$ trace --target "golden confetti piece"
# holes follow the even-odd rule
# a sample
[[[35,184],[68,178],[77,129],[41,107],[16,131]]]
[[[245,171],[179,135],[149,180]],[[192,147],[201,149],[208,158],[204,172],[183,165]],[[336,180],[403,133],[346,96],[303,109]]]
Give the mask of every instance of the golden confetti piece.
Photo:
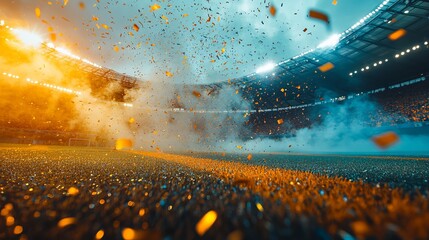
[[[71,196],[75,196],[75,195],[79,194],[79,189],[75,187],[70,187],[67,192],[67,195]]]
[[[161,7],[161,6],[157,4],[153,4],[155,5],[150,6],[150,12],[152,12],[160,9]]]
[[[104,29],[109,30],[110,28],[108,25],[104,24],[101,25]]]
[[[284,120],[282,119],[277,119],[278,126],[279,125],[280,125],[284,123]]]
[[[202,96],[201,93],[195,90],[191,93],[196,97],[199,98]]]
[[[104,230],[100,229],[102,230],[100,230],[96,233],[95,238],[96,239],[98,240],[103,238],[104,234]]]
[[[199,236],[203,236],[211,227],[213,225],[217,218],[217,214],[215,211],[211,210],[204,215],[196,225],[196,232],[197,232]]]
[[[225,53],[226,49],[225,51],[225,48],[222,48],[221,51],[223,53]]]
[[[14,227],[13,233],[16,235],[18,235],[22,233],[23,231],[23,227],[19,225],[18,225]]]
[[[57,37],[55,33],[52,33],[51,32],[50,37],[51,42],[55,42],[57,39]]]
[[[138,32],[140,28],[139,27],[137,24],[133,24],[133,29],[137,32]]]
[[[405,36],[407,32],[405,29],[400,29],[390,34],[388,37],[391,41],[395,41]]]
[[[132,117],[131,117],[128,122],[131,124],[135,123],[135,119]]]
[[[66,6],[67,5],[69,0],[64,0],[63,2],[63,6]]]
[[[41,12],[40,8],[36,7],[38,8],[35,8],[35,13],[36,17],[40,18],[41,14]]]
[[[272,4],[269,8],[269,10],[270,14],[274,17],[275,16],[277,11],[276,9]]]
[[[248,160],[250,161],[252,158],[252,154],[248,154],[247,159]]]
[[[86,5],[85,7],[85,3],[81,2],[80,1],[79,6],[81,10],[85,9]]]
[[[15,221],[14,217],[10,216],[7,216],[6,219],[6,226],[10,226],[14,225]]]
[[[239,145],[237,145],[236,148],[241,150],[243,147]]]
[[[115,149],[118,150],[128,149],[133,147],[133,142],[129,139],[123,138],[121,138],[116,140]]]
[[[94,16],[92,16],[92,20],[94,21],[98,21],[100,19],[98,17]]]
[[[329,23],[329,17],[325,14],[321,12],[314,10],[310,10],[309,13],[309,17],[316,19],[318,19],[327,23],[328,25]]]
[[[188,17],[190,15],[188,14],[183,14],[182,17]]]
[[[326,63],[318,68],[321,72],[325,72],[329,71],[334,68],[334,66],[331,62],[327,62],[329,63]]]
[[[256,203],[256,205],[257,209],[261,212],[265,211],[264,210],[263,206],[259,203]]]
[[[115,52],[118,52],[120,50],[118,46],[115,45],[113,48]]]
[[[332,3],[333,5],[337,5],[337,0],[333,0]]]
[[[170,71],[166,71],[165,73],[167,77],[173,77],[173,75]]]
[[[386,149],[394,144],[399,141],[399,136],[394,132],[389,132],[373,137],[372,139],[375,144],[379,147],[383,149]]]
[[[72,217],[67,217],[69,218],[64,218],[59,221],[57,225],[60,228],[64,228],[68,226],[76,223],[76,219]]]
[[[163,14],[161,18],[164,20],[165,20],[166,24],[170,24],[169,23],[168,17],[167,17],[164,15]]]

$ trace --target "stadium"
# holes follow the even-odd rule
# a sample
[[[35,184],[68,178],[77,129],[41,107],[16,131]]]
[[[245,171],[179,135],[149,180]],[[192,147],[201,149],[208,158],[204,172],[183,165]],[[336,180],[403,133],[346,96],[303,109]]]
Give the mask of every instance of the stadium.
[[[0,2],[0,239],[369,239],[429,239],[429,60],[429,2],[421,0],[362,1],[359,5],[336,0],[323,3],[291,3],[242,0],[194,2],[155,1],[144,3],[137,1],[7,1]]]

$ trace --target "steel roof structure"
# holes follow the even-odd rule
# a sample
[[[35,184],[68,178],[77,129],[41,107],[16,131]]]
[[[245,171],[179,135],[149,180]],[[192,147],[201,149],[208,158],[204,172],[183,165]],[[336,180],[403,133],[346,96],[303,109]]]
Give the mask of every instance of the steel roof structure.
[[[272,92],[284,88],[295,89],[304,86],[308,91],[296,98],[296,94],[291,94],[284,104],[291,105],[314,102],[314,100],[322,97],[317,94],[317,89],[327,89],[339,96],[345,95],[350,93],[364,91],[403,81],[429,72],[429,66],[426,61],[429,57],[429,49],[427,43],[429,39],[429,2],[421,0],[386,0],[382,4],[344,32],[338,35],[339,41],[334,47],[312,49],[307,52],[291,58],[277,64],[274,70],[264,75],[254,73],[244,77],[232,80],[232,85],[242,88],[249,95],[258,95],[272,98]],[[394,41],[389,38],[390,34],[402,29],[407,33],[402,37]],[[334,68],[324,73],[318,68],[327,63],[332,63]],[[229,84],[224,82],[207,86],[211,87],[221,87]],[[269,100],[266,105],[270,105]]]

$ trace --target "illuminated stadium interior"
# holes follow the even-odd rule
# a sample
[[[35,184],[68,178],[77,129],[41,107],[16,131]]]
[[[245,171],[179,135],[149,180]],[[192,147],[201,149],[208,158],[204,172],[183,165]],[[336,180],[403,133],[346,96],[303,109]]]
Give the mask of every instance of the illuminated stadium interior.
[[[216,0],[200,2],[99,0],[83,1],[44,1],[4,0],[0,4],[0,239],[368,239],[429,239],[429,173],[429,2],[421,0],[367,0],[356,3],[337,0],[322,2],[301,2],[238,0]]]

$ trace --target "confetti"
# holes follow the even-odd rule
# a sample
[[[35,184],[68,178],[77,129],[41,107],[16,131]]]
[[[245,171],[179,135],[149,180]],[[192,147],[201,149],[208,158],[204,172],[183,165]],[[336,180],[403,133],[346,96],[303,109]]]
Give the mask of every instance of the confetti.
[[[38,8],[35,8],[35,13],[36,17],[40,18],[41,14],[41,12],[40,8],[36,7]]]
[[[323,21],[328,24],[330,23],[329,21],[329,17],[324,13],[314,10],[310,10],[309,13],[309,17],[312,18],[317,19]]]
[[[192,92],[193,96],[194,96],[198,98],[200,98],[202,96],[201,93],[195,90],[193,91]]]
[[[170,71],[166,71],[165,74],[167,77],[173,77],[173,75]]]
[[[252,158],[252,154],[248,154],[247,159],[248,160],[250,161]]]
[[[383,149],[386,149],[398,142],[399,138],[399,137],[396,133],[392,132],[388,132],[379,135],[372,138],[373,142],[379,147]]]
[[[137,24],[133,24],[133,27],[134,31],[138,32],[140,28],[139,27]]]
[[[215,211],[211,210],[212,211],[207,212],[199,221],[196,225],[196,232],[197,232],[199,236],[203,236],[212,226],[216,220],[217,218],[217,214]]]
[[[157,4],[153,4],[155,5],[150,6],[150,12],[156,11],[160,9],[161,7],[161,6]]]
[[[282,119],[277,119],[278,126],[279,125],[280,125],[284,123],[284,120]]]
[[[274,17],[276,15],[277,11],[277,9],[272,5],[269,7],[269,11],[272,17],[273,16]]]
[[[75,195],[79,194],[79,189],[75,187],[70,187],[67,192],[67,195],[71,196],[75,196]]]
[[[59,221],[57,225],[60,228],[64,228],[68,226],[76,223],[76,219],[72,217],[66,217],[68,218],[64,218]]]
[[[321,72],[326,72],[331,70],[335,67],[334,66],[331,62],[327,62],[329,63],[326,63],[318,68]]]
[[[400,29],[390,34],[388,37],[391,41],[395,41],[405,36],[407,32],[405,29]]]

